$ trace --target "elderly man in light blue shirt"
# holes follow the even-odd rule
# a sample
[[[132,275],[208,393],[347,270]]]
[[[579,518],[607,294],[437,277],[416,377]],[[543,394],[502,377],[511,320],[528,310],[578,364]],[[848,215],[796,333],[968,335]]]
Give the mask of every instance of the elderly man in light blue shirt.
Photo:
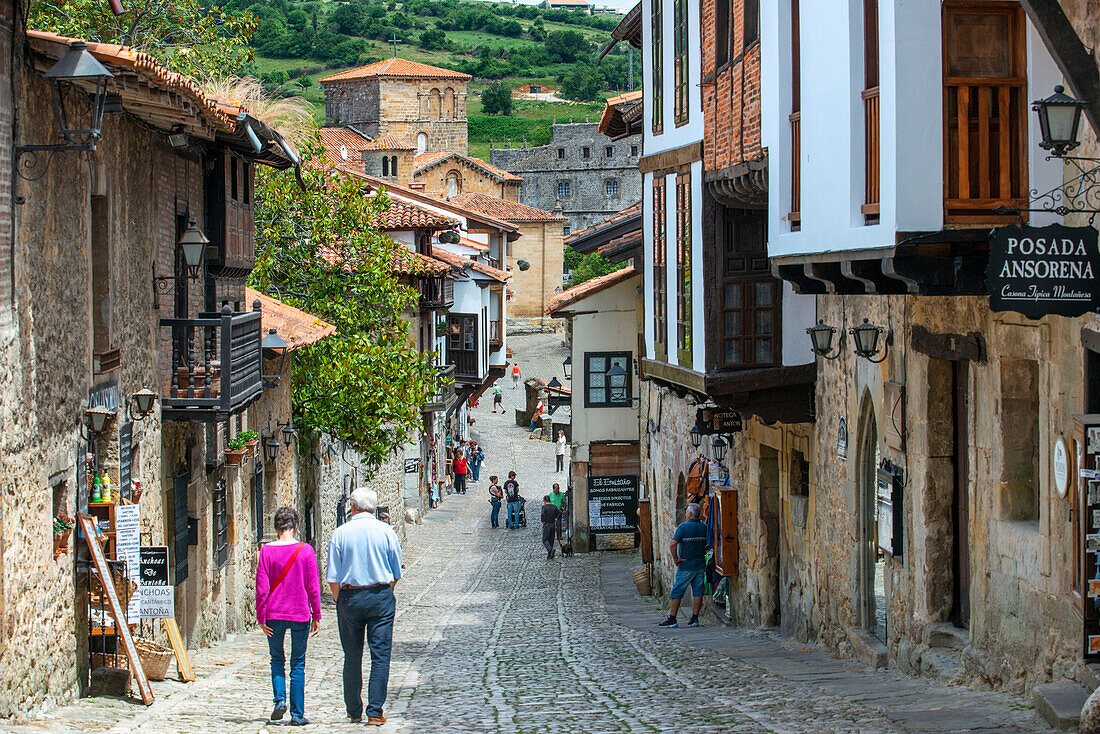
[[[367,710],[368,724],[380,726],[385,723],[383,707],[387,694],[395,605],[394,587],[401,576],[401,551],[396,533],[389,525],[374,518],[379,498],[373,490],[361,488],[353,492],[349,502],[351,518],[333,532],[329,545],[326,577],[336,602],[339,631],[344,654],[343,683],[345,705],[349,718],[356,723],[362,720],[362,660],[365,635],[371,656]]]

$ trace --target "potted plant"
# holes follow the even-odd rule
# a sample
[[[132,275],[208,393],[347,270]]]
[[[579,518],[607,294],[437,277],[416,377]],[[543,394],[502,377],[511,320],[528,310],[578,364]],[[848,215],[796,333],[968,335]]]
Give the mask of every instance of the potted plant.
[[[75,522],[73,519],[63,514],[59,514],[53,518],[54,554],[54,558],[58,558],[61,555],[68,552],[69,548],[69,541]]]
[[[228,441],[228,445],[225,451],[225,462],[227,466],[238,467],[242,465],[247,449],[247,445],[243,435],[239,434]]]
[[[260,438],[258,432],[251,430],[246,430],[238,435],[245,440],[245,449],[250,452],[254,451],[256,446],[259,442]]]

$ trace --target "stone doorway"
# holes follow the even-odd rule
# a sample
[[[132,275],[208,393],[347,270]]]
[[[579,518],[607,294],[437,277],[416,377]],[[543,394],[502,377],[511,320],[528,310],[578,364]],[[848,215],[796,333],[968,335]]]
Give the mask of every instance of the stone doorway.
[[[779,451],[766,446],[760,446],[758,488],[759,546],[760,624],[777,628],[781,625],[780,558],[780,482]]]
[[[865,398],[860,424],[857,465],[859,533],[858,544],[858,596],[859,622],[862,627],[883,642],[887,639],[886,573],[884,556],[878,549],[877,514],[876,505],[877,471],[880,460],[879,436],[872,403],[869,395]]]

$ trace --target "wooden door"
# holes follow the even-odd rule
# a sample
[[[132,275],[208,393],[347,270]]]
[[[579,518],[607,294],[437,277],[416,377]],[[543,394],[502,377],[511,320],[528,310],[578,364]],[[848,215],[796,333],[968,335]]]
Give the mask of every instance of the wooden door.
[[[958,361],[953,363],[953,408],[954,440],[953,555],[953,595],[954,599],[952,620],[957,627],[969,628],[970,612],[970,562],[969,539],[969,417],[968,387],[969,361]]]
[[[738,493],[736,489],[725,488],[716,490],[718,521],[716,530],[717,536],[715,550],[715,557],[716,569],[720,575],[729,577],[738,575],[739,559],[738,514],[737,499]]]

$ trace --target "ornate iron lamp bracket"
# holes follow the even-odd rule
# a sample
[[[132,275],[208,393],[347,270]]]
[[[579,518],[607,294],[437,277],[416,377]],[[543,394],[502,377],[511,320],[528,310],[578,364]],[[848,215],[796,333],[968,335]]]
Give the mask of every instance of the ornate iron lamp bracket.
[[[1091,227],[1100,211],[1100,159],[1084,157],[1062,156],[1047,156],[1046,160],[1058,159],[1069,163],[1076,171],[1076,175],[1069,180],[1045,192],[1041,193],[1034,189],[1029,192],[1029,199],[1025,207],[1012,207],[998,206],[994,211],[999,214],[1015,214],[1022,220],[1022,212],[1052,213],[1061,216],[1069,214],[1089,214],[1089,223]]]

